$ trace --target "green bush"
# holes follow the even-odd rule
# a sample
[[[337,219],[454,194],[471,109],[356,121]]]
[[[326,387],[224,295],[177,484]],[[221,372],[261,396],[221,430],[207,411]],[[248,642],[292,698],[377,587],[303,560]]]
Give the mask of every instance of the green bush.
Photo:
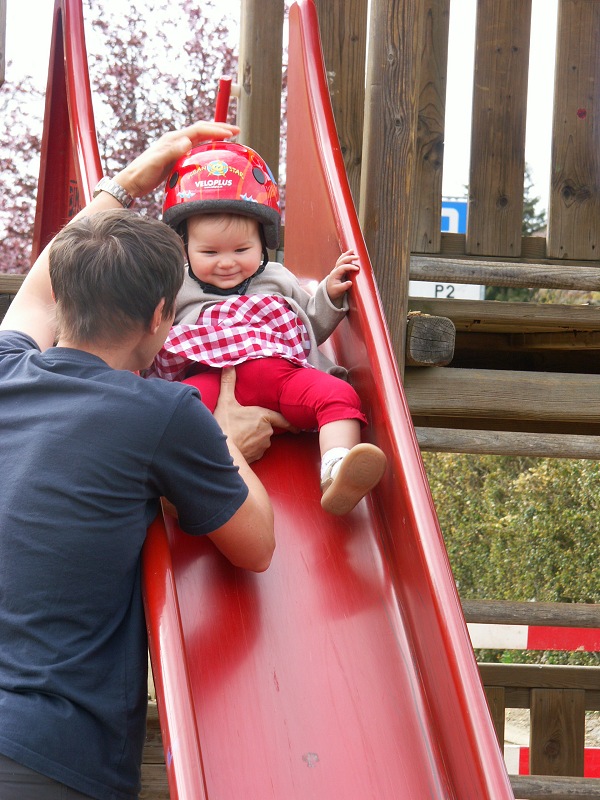
[[[424,463],[458,589],[462,599],[489,599],[523,601],[600,603],[600,470],[595,461],[582,460],[516,458],[454,454],[424,454]],[[578,654],[517,654],[486,652],[485,660],[545,660],[551,663],[591,663],[595,657]]]

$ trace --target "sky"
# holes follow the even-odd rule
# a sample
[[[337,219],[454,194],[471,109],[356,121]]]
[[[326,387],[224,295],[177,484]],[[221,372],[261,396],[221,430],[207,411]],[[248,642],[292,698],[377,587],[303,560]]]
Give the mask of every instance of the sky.
[[[443,187],[443,195],[450,197],[463,197],[468,179],[476,0],[451,0],[448,80]],[[532,30],[529,83],[529,101],[527,119],[526,162],[530,168],[534,186],[532,195],[540,198],[539,209],[547,207],[549,188],[549,175],[554,61],[557,9],[558,0],[533,0]],[[6,58],[15,62],[6,75],[11,80],[17,80],[27,74],[32,74],[40,88],[44,88],[47,75],[54,0],[7,0],[7,27]],[[220,11],[239,15],[240,0],[222,0],[218,5]]]

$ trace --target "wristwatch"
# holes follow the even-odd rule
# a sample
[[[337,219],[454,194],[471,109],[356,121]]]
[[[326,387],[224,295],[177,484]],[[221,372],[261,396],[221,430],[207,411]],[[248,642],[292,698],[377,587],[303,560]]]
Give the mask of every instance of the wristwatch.
[[[120,202],[123,207],[127,209],[134,203],[134,198],[120,185],[115,181],[107,177],[103,177],[96,186],[93,193],[94,198],[101,192],[105,192],[111,195]]]

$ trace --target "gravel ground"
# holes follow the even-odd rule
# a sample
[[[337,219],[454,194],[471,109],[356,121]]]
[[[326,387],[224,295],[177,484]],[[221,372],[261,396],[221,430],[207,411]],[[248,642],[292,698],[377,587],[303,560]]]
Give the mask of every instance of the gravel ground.
[[[505,743],[525,746],[529,744],[529,709],[506,709],[505,722]],[[600,747],[600,712],[594,711],[592,712],[586,712],[586,747]]]

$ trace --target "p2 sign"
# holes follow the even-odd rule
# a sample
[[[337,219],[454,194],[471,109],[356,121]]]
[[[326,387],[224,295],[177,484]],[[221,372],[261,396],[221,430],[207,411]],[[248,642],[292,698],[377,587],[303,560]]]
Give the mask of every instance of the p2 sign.
[[[428,297],[448,299],[483,299],[485,294],[485,287],[478,285],[462,284],[422,281],[409,281],[409,296],[414,297]],[[441,231],[451,233],[466,233],[467,227],[467,219],[468,203],[466,198],[449,198],[442,200],[441,223]]]

